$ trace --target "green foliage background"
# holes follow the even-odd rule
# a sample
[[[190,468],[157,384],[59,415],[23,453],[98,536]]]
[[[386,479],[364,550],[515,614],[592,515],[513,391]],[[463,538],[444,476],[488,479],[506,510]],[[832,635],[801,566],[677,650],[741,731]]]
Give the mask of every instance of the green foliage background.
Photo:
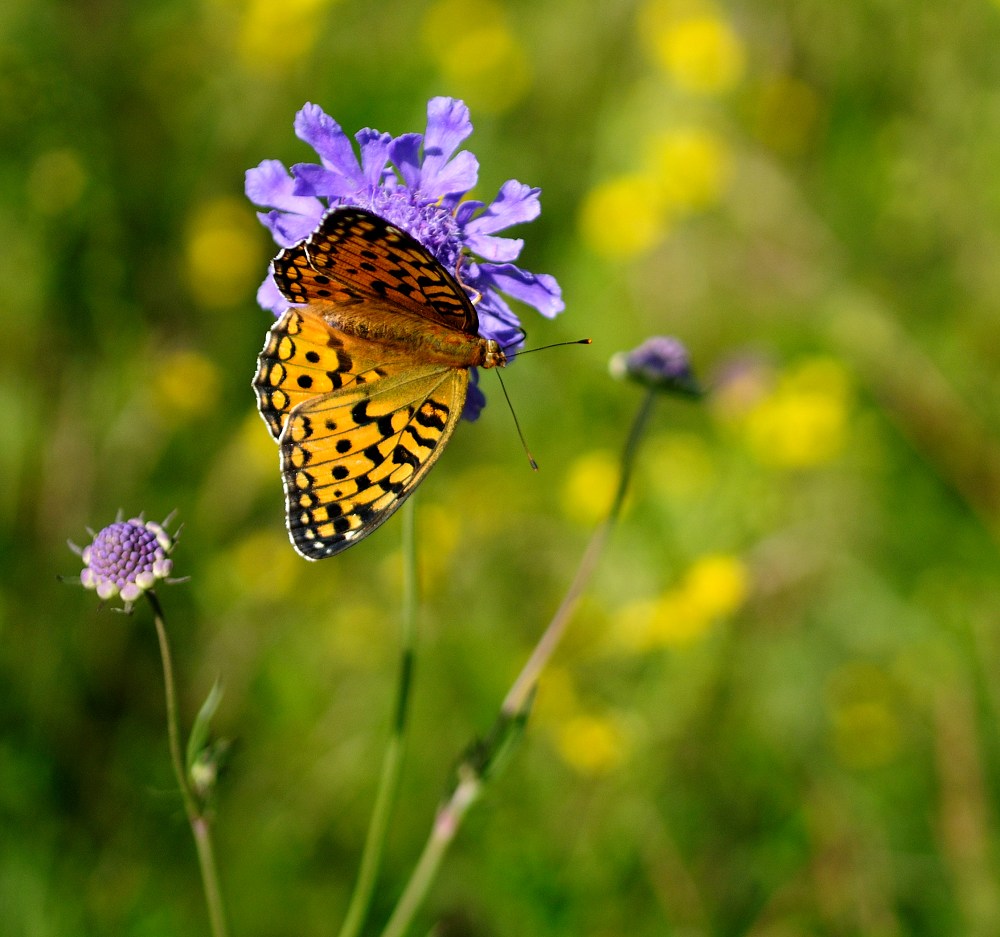
[[[0,9],[0,286],[5,352],[0,377],[0,931],[15,936],[205,934],[195,857],[167,761],[158,655],[147,608],[126,619],[55,578],[79,567],[64,543],[110,522],[118,508],[159,519],[176,507],[185,526],[175,565],[191,582],[163,590],[188,722],[218,676],[226,690],[216,729],[237,742],[217,800],[218,853],[235,936],[335,933],[353,880],[390,713],[398,637],[400,570],[398,521],[330,563],[301,562],[285,540],[276,452],[255,412],[249,384],[268,321],[253,297],[274,248],[242,196],[243,172],[263,159],[312,160],[290,125],[304,101],[318,102],[348,130],[422,131],[427,98],[448,93],[470,103],[485,199],[508,177],[542,187],[543,217],[525,230],[524,266],[559,277],[568,311],[552,324],[524,316],[534,345],[591,334],[595,345],[526,358],[508,373],[510,391],[542,472],[530,474],[491,375],[484,418],[462,428],[416,500],[424,590],[412,740],[375,917],[384,918],[422,844],[455,757],[491,718],[568,583],[606,494],[639,391],[607,376],[607,358],[657,332],[681,336],[714,395],[704,406],[661,403],[626,514],[549,679],[522,745],[461,833],[418,927],[455,935],[989,935],[1000,933],[998,539],[1000,531],[1000,6],[987,0],[745,0],[735,3],[427,2],[9,0]],[[650,140],[693,128],[712,144],[677,164],[650,156]]]

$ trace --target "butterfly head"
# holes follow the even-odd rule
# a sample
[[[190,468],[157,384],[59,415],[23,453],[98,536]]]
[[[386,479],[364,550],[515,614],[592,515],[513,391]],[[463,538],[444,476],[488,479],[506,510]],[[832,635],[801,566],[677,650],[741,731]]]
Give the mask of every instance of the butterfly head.
[[[488,339],[483,342],[482,349],[483,359],[479,366],[484,368],[505,367],[507,363],[507,357],[497,341],[492,339]]]

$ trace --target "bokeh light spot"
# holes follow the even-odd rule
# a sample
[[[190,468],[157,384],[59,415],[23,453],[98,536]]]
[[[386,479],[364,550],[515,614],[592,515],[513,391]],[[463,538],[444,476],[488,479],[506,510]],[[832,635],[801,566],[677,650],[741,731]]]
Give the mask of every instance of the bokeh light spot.
[[[498,113],[509,109],[523,97],[531,83],[531,70],[527,55],[518,37],[510,28],[504,7],[489,0],[440,0],[428,7],[423,24],[423,40],[430,56],[441,70],[449,88],[476,112]]]
[[[565,514],[588,526],[603,520],[607,515],[617,485],[620,468],[616,457],[606,450],[595,450],[579,456],[572,465],[562,491],[562,506]]]
[[[247,303],[262,278],[261,272],[266,266],[266,261],[261,255],[260,239],[255,219],[242,202],[227,198],[219,198],[200,206],[189,223],[186,241],[186,262],[189,285],[197,301],[203,306],[217,308]]]
[[[647,251],[666,236],[670,226],[659,195],[659,179],[643,173],[634,173],[617,176],[599,183],[585,195],[579,221],[582,238],[589,248],[599,255],[614,260],[637,256]]]

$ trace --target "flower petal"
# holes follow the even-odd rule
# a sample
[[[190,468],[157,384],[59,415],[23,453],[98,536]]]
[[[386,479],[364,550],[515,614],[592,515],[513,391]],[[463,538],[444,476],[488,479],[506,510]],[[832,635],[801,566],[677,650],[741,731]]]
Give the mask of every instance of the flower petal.
[[[511,264],[494,264],[486,263],[480,265],[481,276],[485,282],[499,290],[533,307],[541,314],[550,318],[565,309],[560,287],[555,278],[547,274],[533,274]]]
[[[356,134],[361,153],[362,176],[366,185],[375,188],[381,180],[389,157],[389,148],[392,141],[391,135],[368,129],[363,129]]]
[[[441,96],[430,99],[427,110],[428,118],[424,144],[424,171],[433,177],[444,166],[455,151],[458,145],[473,132],[468,107],[461,101],[448,97]]]
[[[354,180],[358,185],[363,182],[358,161],[352,143],[337,122],[327,115],[318,105],[307,103],[297,114],[295,120],[295,132],[297,136],[316,150],[326,167],[342,177]]]
[[[519,256],[524,243],[523,239],[516,239],[474,234],[463,239],[465,246],[486,260],[501,263],[513,261]]]
[[[270,272],[258,289],[256,296],[257,301],[260,306],[278,316],[282,314],[289,306],[288,300],[282,295],[275,282]]]
[[[322,206],[313,198],[295,193],[295,180],[290,176],[282,163],[277,160],[264,160],[258,166],[247,171],[245,175],[245,191],[248,198],[255,204],[300,214],[311,214],[322,210]]]
[[[300,195],[311,195],[328,199],[337,199],[353,195],[358,189],[356,182],[318,164],[310,163],[293,164],[291,171],[295,180],[295,194]]]
[[[457,203],[460,197],[473,188],[477,183],[479,164],[475,156],[468,151],[461,151],[444,167],[432,176],[426,172],[426,161],[422,192],[439,194],[443,202],[450,206]]]
[[[486,404],[485,396],[478,386],[479,380],[479,368],[470,368],[470,381],[462,414],[462,418],[471,422],[476,421]]]
[[[524,331],[517,316],[503,299],[493,291],[482,293],[482,298],[477,307],[480,334],[484,337],[496,340],[504,350],[514,349],[523,343]]]
[[[265,213],[258,213],[258,217],[265,226],[270,230],[275,241],[282,247],[290,247],[304,239],[314,230],[325,213],[325,207],[317,200],[313,200],[317,209],[315,213],[308,215],[289,213],[285,213],[275,210]]]
[[[411,189],[416,190],[420,188],[421,176],[421,167],[420,150],[423,139],[423,135],[416,133],[408,133],[395,138],[390,145],[389,152],[391,161],[399,170],[406,185]]]
[[[478,234],[490,234],[516,224],[533,221],[541,212],[539,197],[540,189],[527,186],[514,180],[508,180],[502,186],[493,202],[487,207],[483,213],[468,222],[466,230]]]

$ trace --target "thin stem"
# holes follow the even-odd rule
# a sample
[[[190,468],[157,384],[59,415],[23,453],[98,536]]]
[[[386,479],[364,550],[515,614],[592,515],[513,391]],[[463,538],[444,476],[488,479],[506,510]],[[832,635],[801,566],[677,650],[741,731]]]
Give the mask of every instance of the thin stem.
[[[226,937],[227,933],[223,900],[219,883],[209,821],[199,808],[197,799],[188,781],[181,752],[179,720],[171,653],[162,608],[154,591],[147,591],[146,596],[153,610],[155,626],[158,638],[164,677],[168,737],[171,761],[195,842],[212,935],[216,937]]]
[[[382,937],[402,937],[425,898],[447,851],[456,834],[467,811],[478,798],[483,784],[479,777],[470,773],[460,781],[449,800],[439,809],[429,838],[403,893],[382,933]]]
[[[622,455],[619,482],[608,515],[592,535],[570,587],[541,638],[508,693],[501,707],[501,713],[508,718],[514,716],[525,707],[540,675],[558,646],[579,600],[591,579],[605,545],[619,517],[634,467],[636,453],[650,415],[657,391],[650,388],[644,397],[630,430]]]
[[[486,750],[465,758],[458,768],[458,782],[450,798],[438,811],[430,835],[416,866],[383,932],[381,937],[402,937],[425,898],[443,859],[467,812],[480,795],[484,783],[511,742],[511,730],[522,726],[533,691],[541,672],[558,646],[577,603],[591,578],[606,542],[621,512],[634,466],[636,454],[653,406],[656,390],[650,389],[642,401],[624,446],[620,478],[608,515],[592,536],[569,589],[547,628],[504,700]]]
[[[378,789],[359,868],[358,876],[345,919],[338,937],[356,937],[365,923],[378,875],[390,820],[397,798],[404,753],[415,652],[416,618],[418,593],[414,504],[408,500],[401,509],[403,524],[403,577],[401,654],[392,729],[384,754]]]

